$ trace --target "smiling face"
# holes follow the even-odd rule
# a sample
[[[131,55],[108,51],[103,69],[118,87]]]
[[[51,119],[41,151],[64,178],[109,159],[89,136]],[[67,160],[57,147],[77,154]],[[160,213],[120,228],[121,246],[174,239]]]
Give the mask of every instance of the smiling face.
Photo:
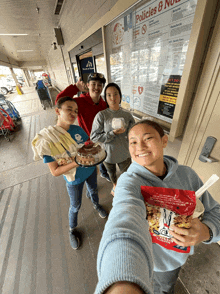
[[[132,128],[129,134],[129,149],[132,159],[139,164],[143,166],[156,175],[162,175],[164,169],[163,154],[163,150],[167,145],[168,138],[166,134],[161,138],[160,134],[153,127],[146,124],[138,124]]]
[[[58,120],[59,124],[61,124],[72,125],[75,121],[77,117],[78,113],[78,107],[75,101],[65,101],[61,106],[61,108],[55,108],[55,110],[58,116]]]
[[[99,99],[103,89],[103,85],[101,81],[97,80],[91,80],[91,82],[90,80],[88,84],[87,82],[87,84],[89,91],[90,96],[96,103]]]
[[[106,100],[108,104],[110,109],[114,110],[118,110],[119,108],[119,106],[121,99],[119,92],[115,87],[108,87],[106,91]]]

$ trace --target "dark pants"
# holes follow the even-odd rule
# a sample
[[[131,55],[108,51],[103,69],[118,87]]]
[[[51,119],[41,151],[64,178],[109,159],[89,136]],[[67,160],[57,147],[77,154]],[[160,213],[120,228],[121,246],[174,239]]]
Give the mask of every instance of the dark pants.
[[[100,171],[102,175],[108,175],[108,173],[104,164],[102,163],[100,164],[99,165]]]
[[[109,163],[105,162],[105,165],[107,169],[109,176],[113,184],[116,184],[117,180],[116,171],[116,164]],[[127,170],[131,163],[131,158],[127,158],[125,161],[118,163],[117,164],[121,172],[122,173],[126,171],[127,171]]]
[[[154,272],[154,294],[174,294],[174,289],[178,276],[181,267],[178,268],[172,271],[162,272]]]

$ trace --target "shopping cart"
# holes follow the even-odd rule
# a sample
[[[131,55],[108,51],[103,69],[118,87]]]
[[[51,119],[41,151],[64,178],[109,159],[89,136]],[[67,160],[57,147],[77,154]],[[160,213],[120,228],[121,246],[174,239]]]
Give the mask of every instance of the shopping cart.
[[[12,119],[9,115],[4,109],[0,108],[0,135],[3,135],[7,141],[10,141],[9,135],[11,134],[11,131],[13,131],[15,127],[14,123]]]
[[[1,96],[0,99],[0,108],[4,109],[9,115],[12,119],[16,125],[20,123],[21,119],[20,115],[18,111],[13,104],[13,103],[7,100],[2,98]]]

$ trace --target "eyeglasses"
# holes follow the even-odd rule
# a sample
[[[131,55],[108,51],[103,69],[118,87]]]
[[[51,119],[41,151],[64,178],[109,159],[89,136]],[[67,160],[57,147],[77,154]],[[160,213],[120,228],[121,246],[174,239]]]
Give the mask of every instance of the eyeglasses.
[[[104,77],[104,75],[100,73],[90,73],[88,78],[99,78],[103,79]]]

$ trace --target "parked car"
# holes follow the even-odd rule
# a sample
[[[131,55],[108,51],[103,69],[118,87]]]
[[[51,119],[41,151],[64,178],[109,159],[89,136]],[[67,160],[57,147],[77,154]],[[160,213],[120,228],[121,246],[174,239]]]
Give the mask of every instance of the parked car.
[[[6,80],[7,79],[0,79],[0,94],[1,92],[4,96],[5,95],[12,91],[13,90],[13,86],[9,84]]]
[[[16,86],[14,79],[10,77],[7,77],[7,83],[11,83],[9,84]],[[24,84],[24,79],[21,77],[17,77],[18,82],[20,85],[21,86],[25,85]]]
[[[1,92],[4,96],[5,95],[12,91],[16,88],[16,84],[14,80],[10,78],[3,78],[1,79],[0,80],[0,94]],[[22,85],[23,87],[23,82],[20,82],[18,79],[18,81],[21,87]]]
[[[0,100],[5,100],[7,98],[2,94],[0,94]]]
[[[24,78],[21,76],[17,76],[17,79],[19,83],[24,84],[25,82]]]

